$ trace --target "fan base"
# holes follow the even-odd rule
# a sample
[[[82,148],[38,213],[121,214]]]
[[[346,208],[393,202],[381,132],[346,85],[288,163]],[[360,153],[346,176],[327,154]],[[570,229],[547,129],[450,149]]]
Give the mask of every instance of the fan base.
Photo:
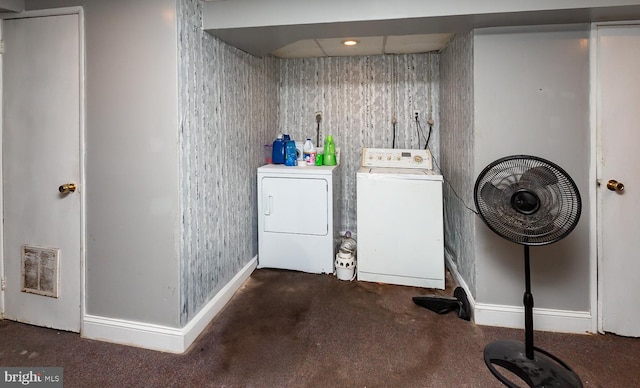
[[[439,314],[445,314],[451,311],[456,311],[458,317],[467,321],[470,321],[470,305],[465,292],[461,287],[457,287],[454,291],[454,297],[424,296],[417,296],[412,298],[413,302],[417,305],[428,309]]]
[[[508,387],[515,388],[520,387],[505,377],[496,369],[495,365],[500,366],[515,374],[531,387],[583,387],[582,383],[577,375],[569,366],[553,355],[535,346],[533,360],[527,359],[525,344],[518,341],[508,341],[504,340],[490,343],[484,348],[484,362],[495,377]]]

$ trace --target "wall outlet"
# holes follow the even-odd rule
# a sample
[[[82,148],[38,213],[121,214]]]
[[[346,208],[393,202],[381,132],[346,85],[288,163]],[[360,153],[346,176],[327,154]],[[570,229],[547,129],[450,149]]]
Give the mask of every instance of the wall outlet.
[[[420,111],[418,110],[413,110],[412,113],[412,117],[411,115],[412,120],[419,121],[420,117]]]

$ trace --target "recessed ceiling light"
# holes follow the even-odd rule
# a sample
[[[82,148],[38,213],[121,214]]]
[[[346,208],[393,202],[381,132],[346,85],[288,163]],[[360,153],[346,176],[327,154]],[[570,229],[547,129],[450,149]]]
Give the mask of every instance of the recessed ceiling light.
[[[354,46],[358,44],[359,42],[358,40],[352,39],[349,39],[342,41],[342,45],[343,44],[347,46]]]

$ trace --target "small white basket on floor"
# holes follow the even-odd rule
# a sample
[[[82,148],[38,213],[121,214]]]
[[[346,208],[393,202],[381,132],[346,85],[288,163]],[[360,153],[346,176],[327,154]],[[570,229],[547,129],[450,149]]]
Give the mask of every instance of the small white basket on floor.
[[[352,281],[355,277],[355,269],[356,263],[353,254],[340,252],[336,256],[335,264],[336,272],[336,276],[341,280],[345,280]]]

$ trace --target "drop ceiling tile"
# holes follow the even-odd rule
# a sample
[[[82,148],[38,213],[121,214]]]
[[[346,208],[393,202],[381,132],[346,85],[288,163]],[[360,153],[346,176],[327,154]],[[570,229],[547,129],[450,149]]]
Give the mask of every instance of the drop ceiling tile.
[[[277,57],[284,58],[300,58],[317,57],[321,57],[325,56],[324,52],[323,52],[314,39],[308,39],[306,40],[300,40],[276,50],[272,54]]]
[[[384,50],[385,54],[404,54],[425,52],[434,51],[438,51],[446,45],[453,34],[445,33],[441,34],[428,34],[414,35],[388,36]]]
[[[281,58],[301,58],[335,56],[357,56],[391,54],[406,54],[438,51],[445,47],[454,34],[448,33],[428,34],[366,37],[348,37],[325,39],[313,39],[301,40],[276,50],[271,54]],[[346,46],[341,43],[347,39],[357,39],[360,43],[355,46]]]

